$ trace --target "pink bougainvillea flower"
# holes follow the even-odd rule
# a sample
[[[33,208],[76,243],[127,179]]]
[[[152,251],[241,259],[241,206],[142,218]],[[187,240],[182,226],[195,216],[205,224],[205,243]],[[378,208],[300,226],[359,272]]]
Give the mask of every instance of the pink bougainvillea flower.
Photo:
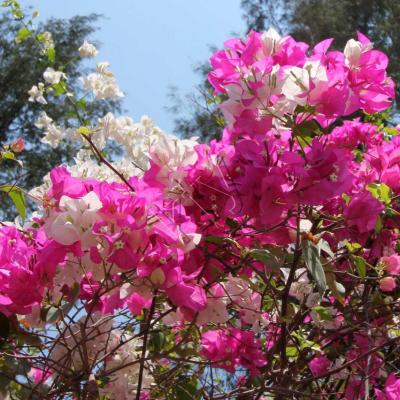
[[[329,371],[329,368],[331,363],[330,362],[325,355],[320,355],[315,357],[310,361],[308,365],[313,375],[313,376],[317,377]]]
[[[394,277],[388,276],[387,277],[381,278],[379,281],[379,286],[382,291],[386,292],[390,292],[394,290],[397,286],[396,280]]]
[[[358,194],[352,197],[343,214],[346,219],[349,226],[354,227],[361,233],[370,231],[374,229],[379,215],[384,208],[383,204],[378,200],[373,197],[371,193],[367,191]]]
[[[377,398],[377,400],[396,400],[400,398],[400,379],[399,379],[392,373],[390,373],[386,380],[386,382],[383,391],[379,389],[375,389],[375,394]]]

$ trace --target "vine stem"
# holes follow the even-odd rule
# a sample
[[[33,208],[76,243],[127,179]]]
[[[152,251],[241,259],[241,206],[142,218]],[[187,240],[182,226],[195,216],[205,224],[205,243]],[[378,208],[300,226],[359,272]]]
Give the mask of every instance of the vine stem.
[[[81,137],[83,137],[88,143],[98,159],[99,162],[104,164],[120,178],[122,182],[126,184],[132,192],[136,192],[134,188],[125,177],[125,176],[114,167],[101,153],[97,148],[89,136],[81,133]],[[84,120],[81,116],[78,108],[75,102],[71,98],[67,96],[67,98],[72,106],[80,123],[85,126]]]
[[[300,225],[300,207],[298,207],[298,214],[296,218],[297,222],[296,243],[293,260],[283,294],[282,298],[281,313],[281,318],[284,319],[281,324],[280,343],[281,369],[282,373],[286,366],[287,362],[286,349],[286,336],[287,324],[285,318],[287,314],[288,302],[288,298],[291,286],[295,277],[295,273],[299,261],[301,256],[301,251],[300,244],[301,246]]]
[[[100,163],[102,163],[105,165],[119,177],[129,188],[132,192],[135,192],[135,189],[124,176],[124,175],[115,168],[101,153],[96,147],[89,136],[82,134],[82,135],[89,144],[97,157]]]
[[[143,340],[143,344],[140,362],[140,366],[139,373],[137,389],[136,394],[136,400],[140,400],[142,386],[143,380],[144,369],[145,359],[147,347],[148,338],[151,322],[154,312],[155,308],[157,293],[155,293],[152,302],[148,315],[145,328],[144,327]]]

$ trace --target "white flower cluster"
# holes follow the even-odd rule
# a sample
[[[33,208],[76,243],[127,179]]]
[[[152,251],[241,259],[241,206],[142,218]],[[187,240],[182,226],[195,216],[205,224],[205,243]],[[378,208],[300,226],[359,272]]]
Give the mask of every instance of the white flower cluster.
[[[39,82],[38,85],[33,85],[31,89],[28,91],[29,97],[28,101],[33,102],[37,102],[43,104],[47,104],[47,101],[44,96],[46,89],[44,82]],[[46,83],[50,85],[58,84],[62,79],[66,79],[66,75],[60,71],[55,71],[53,68],[49,67],[43,72],[43,77]]]
[[[95,313],[89,317],[85,316],[81,317],[77,323],[71,325],[60,335],[56,338],[55,343],[50,355],[55,373],[63,374],[67,370],[75,373],[88,368],[94,373],[99,372],[97,361],[103,358],[105,363],[101,368],[102,374],[107,377],[108,382],[103,388],[99,388],[100,395],[110,400],[127,400],[135,397],[140,367],[141,347],[142,343],[140,339],[128,335],[124,335],[112,326],[112,317]],[[152,380],[148,372],[150,367],[147,362],[144,369],[142,386],[144,390],[150,387]]]
[[[63,72],[59,71],[55,71],[53,68],[49,67],[48,67],[43,74],[44,80],[51,85],[59,83],[61,79],[66,79],[66,75]]]
[[[118,97],[123,97],[123,94],[119,87],[115,78],[111,71],[109,69],[109,62],[101,62],[97,64],[96,72],[92,73],[85,77],[81,78],[85,90],[91,91],[95,94],[96,99],[101,100]]]
[[[94,57],[98,54],[98,50],[97,49],[94,45],[90,43],[85,40],[78,50],[81,56],[84,57]]]
[[[160,180],[165,175],[166,196],[172,198],[178,197],[180,202],[186,204],[191,202],[192,188],[184,183],[184,176],[177,173],[178,167],[193,165],[197,160],[197,154],[194,147],[199,144],[195,138],[182,140],[174,136],[166,134],[147,116],[143,116],[139,122],[134,122],[131,118],[124,116],[115,116],[111,113],[107,113],[104,117],[100,118],[95,126],[86,127],[91,141],[100,152],[105,148],[107,141],[111,141],[121,146],[123,150],[123,156],[112,162],[115,168],[125,177],[140,176],[150,167],[150,157],[160,168]],[[104,99],[122,95],[114,77],[110,71],[108,63],[97,63],[97,71],[81,78],[85,89],[92,91],[97,99]],[[114,181],[118,179],[113,171],[98,162],[90,149],[82,148],[75,158],[75,164],[69,167],[71,174],[76,177],[100,179],[106,181]],[[71,128],[67,129],[56,125],[52,119],[43,111],[35,125],[44,131],[42,142],[56,148],[64,140],[77,140],[87,145],[86,141],[79,130]],[[48,67],[43,75],[45,83],[53,85],[67,79],[64,73]],[[46,104],[44,83],[40,83],[30,90],[31,101],[36,101]],[[79,49],[81,56],[93,56],[97,55],[97,48],[85,41]],[[46,191],[47,183],[31,191],[31,195],[40,199]],[[170,179],[171,173],[175,174],[174,179]]]
[[[42,143],[50,145],[53,148],[57,148],[60,143],[65,136],[65,132],[54,124],[52,119],[44,112],[42,112],[39,118],[36,120],[35,125],[38,128],[44,130],[44,137],[41,139]]]
[[[121,336],[120,332],[114,330],[112,333],[109,348],[116,348],[119,344],[124,343],[106,359],[105,368],[106,371],[115,371],[109,377],[109,382],[105,387],[100,389],[100,395],[104,396],[109,400],[127,400],[135,398],[140,370],[141,344],[140,340],[127,335]],[[142,387],[144,390],[148,389],[153,382],[151,377],[148,372],[150,367],[147,362],[144,369]],[[124,368],[125,364],[128,366]]]
[[[46,31],[41,34],[42,38],[41,45],[42,43],[43,52],[45,53],[47,49],[54,48],[54,43],[51,32],[47,31]]]
[[[56,339],[55,344],[50,354],[50,357],[54,365],[53,370],[63,375],[62,371],[69,370],[80,371],[88,365],[94,368],[98,359],[107,352],[107,348],[112,328],[112,318],[109,316],[105,316],[98,314],[94,314],[89,317],[85,316],[81,317],[77,323],[69,325],[67,329]]]
[[[28,101],[33,102],[37,102],[43,104],[47,104],[47,102],[44,96],[45,89],[45,85],[41,82],[37,84],[39,85],[33,85],[31,89],[28,91],[29,97]]]

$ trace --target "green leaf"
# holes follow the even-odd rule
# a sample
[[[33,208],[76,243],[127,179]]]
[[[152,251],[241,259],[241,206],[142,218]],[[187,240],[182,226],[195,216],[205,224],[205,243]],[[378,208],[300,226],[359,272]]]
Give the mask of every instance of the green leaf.
[[[15,154],[11,151],[3,151],[5,152],[1,152],[1,158],[7,159],[11,160],[16,161],[16,159]]]
[[[50,306],[49,308],[43,310],[44,312],[42,319],[49,323],[53,323],[57,322],[71,311],[75,305],[79,297],[80,289],[79,284],[75,283],[70,293],[70,298],[69,296],[70,301],[65,302],[59,307]]]
[[[151,336],[149,343],[149,344],[151,351],[159,353],[161,352],[165,343],[165,336],[163,332],[154,332]]]
[[[293,128],[293,132],[297,137],[308,138],[312,138],[320,134],[321,132],[320,126],[318,124],[315,120],[307,120],[300,123],[302,124],[297,125]]]
[[[255,260],[263,262],[265,265],[269,265],[269,262],[273,256],[268,250],[264,249],[253,249],[249,251],[248,255],[252,257]]]
[[[342,199],[345,201],[346,205],[348,204],[350,200],[350,196],[346,195],[348,194],[343,193],[342,195]]]
[[[16,43],[20,43],[24,40],[31,35],[31,31],[27,28],[26,27],[22,27],[18,32],[16,37],[15,39]]]
[[[386,134],[391,137],[396,136],[400,133],[399,132],[395,127],[386,127],[383,129],[385,133]]]
[[[344,286],[336,281],[336,277],[332,267],[330,264],[328,264],[324,266],[327,284],[329,288],[336,300],[340,302],[342,304],[344,304],[345,300],[344,298],[345,294],[345,290]]]
[[[276,256],[269,251],[270,250],[262,249],[253,249],[248,252],[248,255],[254,259],[254,260],[262,262],[265,265],[269,268],[275,271],[280,272],[281,263],[279,261]]]
[[[367,188],[375,198],[379,200],[385,204],[390,204],[391,200],[391,194],[392,196],[391,190],[386,184],[382,183],[376,184],[378,183],[375,183],[367,185]]]
[[[60,308],[52,306],[47,310],[45,321],[46,319],[46,322],[52,324],[58,322],[62,315],[61,312]]]
[[[334,258],[334,254],[330,247],[328,242],[323,239],[320,239],[318,242],[317,246],[319,250],[319,252],[322,250],[327,254],[333,259]]]
[[[315,112],[315,107],[307,104],[303,105],[297,105],[295,111],[296,114],[305,113],[310,114],[314,114]]]
[[[219,236],[208,236],[205,238],[206,242],[211,243],[218,245],[222,244],[224,240],[224,238]]]
[[[46,52],[47,58],[49,62],[49,63],[53,64],[55,61],[55,55],[56,57],[55,49],[51,47],[46,50]]]
[[[183,381],[183,382],[176,385],[175,390],[176,400],[191,400],[196,399],[197,389],[197,380],[193,379],[192,379],[188,381]]]
[[[237,229],[241,226],[240,223],[235,220],[230,218],[226,218],[226,224],[232,229]]]
[[[21,167],[23,166],[23,163],[15,157],[15,154],[11,151],[7,150],[0,153],[0,162],[2,159],[6,159],[14,161]]]
[[[221,127],[225,126],[225,120],[222,116],[218,115],[215,118],[216,123]]]
[[[376,233],[380,233],[383,227],[382,217],[378,216],[374,229]]]
[[[315,244],[308,240],[304,240],[302,244],[303,250],[303,254],[306,266],[309,271],[314,279],[318,288],[319,293],[322,295],[326,289],[327,283],[326,285],[326,280],[325,273],[320,260],[320,256],[318,247]]]
[[[392,209],[394,208],[387,207],[385,210],[385,215],[388,217],[396,217],[400,216],[400,213],[396,210]]]
[[[356,267],[358,274],[361,278],[365,278],[366,276],[366,267],[367,263],[365,259],[359,256],[353,255],[352,258]]]
[[[93,131],[87,127],[83,126],[82,126],[77,129],[77,133],[81,134],[85,136],[89,136],[94,133],[93,132]]]
[[[355,155],[354,161],[358,163],[361,163],[364,159],[364,153],[360,150],[356,149],[353,151],[354,157]]]
[[[352,253],[357,251],[361,249],[362,247],[359,243],[353,242],[354,243],[346,242],[344,243],[348,251]]]
[[[11,185],[0,185],[0,190],[8,194],[11,199],[16,207],[17,210],[22,220],[25,220],[26,216],[26,211],[25,198],[23,192],[19,187]]]
[[[66,91],[66,87],[64,82],[58,82],[60,83],[53,84],[54,94],[57,96],[59,96],[65,93]]]
[[[297,357],[299,353],[299,352],[297,348],[292,346],[288,346],[287,348],[286,346],[286,356],[289,357]]]
[[[312,310],[316,311],[322,322],[323,321],[331,321],[334,319],[329,311],[329,310],[322,306],[316,306],[312,308],[314,309]]]
[[[40,33],[36,35],[36,40],[39,42],[43,42],[45,39],[46,37],[47,36],[42,33]]]
[[[82,98],[76,102],[76,106],[81,110],[86,110],[86,107],[87,103],[85,99],[83,98]]]
[[[208,236],[205,238],[206,242],[211,243],[218,245],[221,245],[222,243],[226,243],[230,245],[232,245],[241,250],[242,250],[241,246],[233,239],[228,237],[212,236]]]
[[[12,10],[12,14],[16,20],[22,20],[24,17],[24,15],[22,11],[17,7]]]

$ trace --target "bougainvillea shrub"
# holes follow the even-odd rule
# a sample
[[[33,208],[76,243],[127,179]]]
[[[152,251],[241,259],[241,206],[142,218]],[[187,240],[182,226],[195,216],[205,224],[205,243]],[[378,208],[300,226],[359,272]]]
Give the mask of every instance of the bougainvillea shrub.
[[[399,306],[400,146],[397,129],[382,122],[394,95],[394,82],[385,74],[389,59],[361,34],[348,42],[343,52],[330,50],[331,38],[312,47],[271,30],[227,41],[224,49],[212,55],[209,78],[226,121],[221,140],[202,143],[165,134],[146,116],[138,122],[108,114],[97,121],[91,120],[87,105],[90,98],[104,99],[123,95],[107,63],[98,61],[96,71],[82,78],[83,96],[69,92],[67,75],[48,66],[41,81],[30,90],[30,100],[43,103],[44,110],[36,125],[44,130],[43,142],[54,148],[63,140],[82,142],[74,165],[56,167],[27,197],[39,206],[29,219],[0,224],[1,383],[4,394],[13,398],[52,399],[359,399],[372,398],[392,400],[400,398]],[[45,109],[52,96],[61,96],[75,105],[76,114],[67,118],[66,126],[56,126]],[[107,144],[111,141],[121,146],[123,157],[107,158]],[[76,54],[95,58],[97,49],[86,41]]]

